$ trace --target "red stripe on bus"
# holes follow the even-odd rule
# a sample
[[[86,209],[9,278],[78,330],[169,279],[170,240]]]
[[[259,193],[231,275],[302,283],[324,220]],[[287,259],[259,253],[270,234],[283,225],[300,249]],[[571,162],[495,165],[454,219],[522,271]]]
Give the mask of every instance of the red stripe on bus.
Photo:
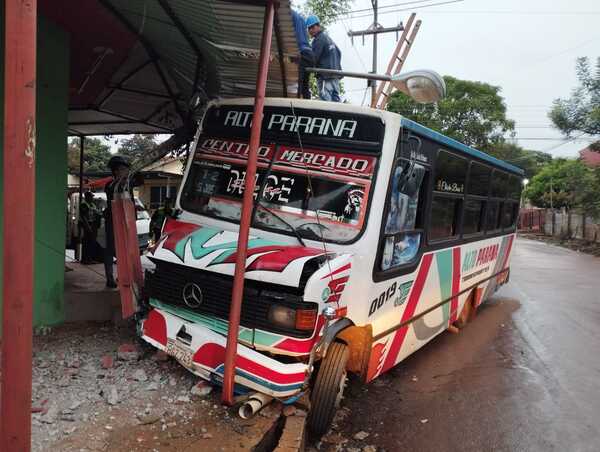
[[[503,262],[501,270],[502,270],[506,267],[511,250],[514,237],[514,235],[511,235],[509,238],[509,242],[506,248],[506,250],[503,257]]]
[[[325,279],[329,277],[333,276],[346,270],[350,270],[351,266],[351,263],[349,263],[341,267],[322,277],[321,279]]]
[[[453,261],[452,284],[452,293],[453,297],[451,300],[450,319],[450,323],[456,321],[458,314],[458,298],[456,295],[460,290],[460,281],[461,259],[461,248],[456,246],[453,250]]]
[[[401,324],[407,321],[413,316],[425,283],[431,264],[433,257],[433,253],[424,256],[406,306],[401,319]],[[409,325],[405,325],[397,330],[394,335],[390,348],[383,365],[382,372],[394,366],[396,359],[408,330]]]

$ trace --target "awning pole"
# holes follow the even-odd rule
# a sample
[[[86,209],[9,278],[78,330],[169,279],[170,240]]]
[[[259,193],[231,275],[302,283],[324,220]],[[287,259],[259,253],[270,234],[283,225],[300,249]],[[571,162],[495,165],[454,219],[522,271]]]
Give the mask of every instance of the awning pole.
[[[84,156],[85,136],[81,135],[80,138],[80,157],[79,166],[79,194],[77,216],[77,223],[75,226],[77,229],[77,235],[78,239],[76,244],[77,254],[77,260],[82,261],[82,239],[83,233],[82,229],[79,224],[79,221],[81,213],[81,207],[83,199],[83,182]]]
[[[266,4],[262,37],[253,116],[250,137],[242,208],[241,212],[234,278],[230,311],[225,360],[222,400],[223,404],[232,405],[233,401],[234,378],[237,353],[237,343],[242,303],[249,231],[253,200],[257,162],[257,152],[260,141],[264,102],[268,72],[275,9],[274,0],[268,0]]]
[[[5,45],[4,68],[5,72],[4,105],[3,231],[3,298],[2,349],[2,377],[0,397],[0,451],[29,451],[31,447],[32,341],[32,319],[34,276],[35,157],[36,128],[35,123],[36,75],[36,50],[37,0],[24,1],[10,0],[5,2]]]

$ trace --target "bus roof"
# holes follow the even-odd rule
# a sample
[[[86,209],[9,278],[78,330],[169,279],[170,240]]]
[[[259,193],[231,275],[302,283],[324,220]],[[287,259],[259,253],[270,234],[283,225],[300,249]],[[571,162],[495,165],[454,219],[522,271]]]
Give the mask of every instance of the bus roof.
[[[425,136],[461,152],[480,159],[506,170],[522,176],[524,175],[524,170],[518,167],[496,158],[488,154],[468,146],[442,134],[426,127],[406,118],[402,117],[401,122],[402,127]]]
[[[385,122],[385,118],[391,119],[391,117],[400,118],[401,126],[448,146],[465,154],[472,156],[520,176],[524,175],[523,169],[491,156],[481,151],[477,150],[444,135],[419,124],[396,113],[384,110],[379,110],[364,106],[360,106],[343,103],[327,102],[316,100],[310,100],[290,98],[265,98],[265,105],[279,107],[289,107],[291,104],[298,108],[311,108],[317,110],[323,110],[344,112],[351,113],[358,113],[378,117]],[[231,99],[219,99],[212,102],[209,106],[214,105],[253,105],[255,98],[233,98]]]

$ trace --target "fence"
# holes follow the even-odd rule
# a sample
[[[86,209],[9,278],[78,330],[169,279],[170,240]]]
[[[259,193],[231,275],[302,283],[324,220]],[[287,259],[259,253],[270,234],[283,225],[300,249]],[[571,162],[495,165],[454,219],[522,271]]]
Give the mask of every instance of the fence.
[[[563,238],[572,238],[581,239],[592,242],[600,242],[600,222],[585,213],[577,213],[572,211],[544,209],[521,209],[519,216],[518,227],[519,231],[528,232],[537,232]]]

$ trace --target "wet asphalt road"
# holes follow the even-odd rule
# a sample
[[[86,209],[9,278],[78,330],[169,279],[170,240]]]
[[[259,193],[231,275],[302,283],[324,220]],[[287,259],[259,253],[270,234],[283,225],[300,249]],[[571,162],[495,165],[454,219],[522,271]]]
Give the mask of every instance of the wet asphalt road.
[[[496,450],[519,451],[600,451],[600,259],[536,241],[518,239],[511,264],[511,281],[479,310],[477,318],[457,335],[444,333],[386,375],[366,387],[355,380],[350,383],[338,423],[338,432],[325,437],[324,448],[331,450],[341,443],[346,448],[370,445],[390,451],[487,451]],[[360,430],[370,435],[362,442],[351,438]]]

